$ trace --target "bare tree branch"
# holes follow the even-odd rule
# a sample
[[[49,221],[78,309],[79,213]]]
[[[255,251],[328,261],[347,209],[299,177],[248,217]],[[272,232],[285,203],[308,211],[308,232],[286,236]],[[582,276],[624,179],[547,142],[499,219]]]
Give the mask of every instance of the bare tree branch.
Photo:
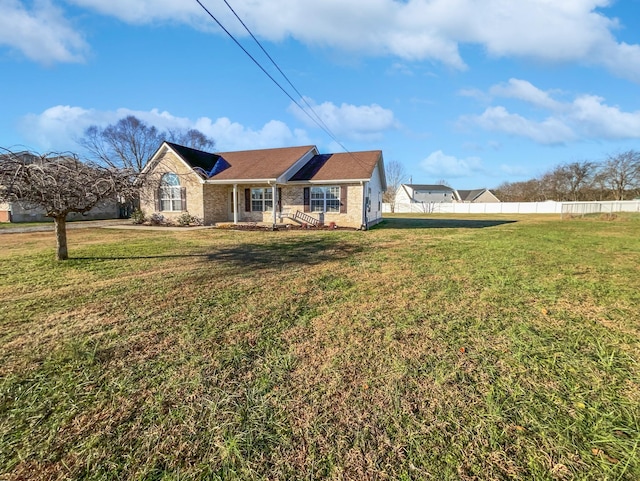
[[[141,172],[146,164],[164,140],[168,140],[183,145],[201,150],[214,148],[215,142],[197,129],[160,131],[155,126],[151,126],[134,116],[130,115],[104,128],[93,125],[86,129],[82,138],[78,139],[77,143],[87,151],[90,157],[97,162],[110,167],[130,169],[137,173]]]
[[[566,201],[611,200],[622,200],[640,193],[640,152],[631,150],[625,152],[609,156],[605,162],[581,161],[573,162],[556,167],[539,178],[521,182],[504,183],[496,189],[497,195],[504,201],[528,202],[545,200]]]
[[[54,219],[58,244],[57,259],[63,260],[68,258],[66,242],[66,218],[69,213],[87,213],[100,202],[110,200],[122,202],[135,197],[137,189],[133,182],[135,173],[130,170],[107,167],[94,163],[81,161],[74,153],[54,153],[38,154],[30,152],[21,152],[15,153],[7,149],[0,148],[0,202],[20,202],[26,205],[42,208],[47,216]]]
[[[394,211],[396,194],[401,184],[405,182],[407,178],[407,174],[403,164],[396,160],[393,160],[385,164],[385,173],[387,184],[387,189],[383,194],[383,202],[390,204],[392,212]]]
[[[611,191],[615,200],[624,200],[626,194],[630,191],[637,191],[640,187],[640,152],[631,150],[615,155],[609,156],[598,175],[598,180]]]

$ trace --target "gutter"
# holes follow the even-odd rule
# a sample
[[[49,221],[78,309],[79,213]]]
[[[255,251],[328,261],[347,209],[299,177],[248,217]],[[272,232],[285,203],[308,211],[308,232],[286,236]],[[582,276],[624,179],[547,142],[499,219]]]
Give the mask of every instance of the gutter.
[[[366,195],[366,181],[361,181],[362,191],[362,203],[361,203],[363,211],[362,212],[362,225],[361,230],[365,231],[368,230],[367,214]]]
[[[268,179],[243,179],[221,180],[212,180],[208,179],[203,182],[205,183],[215,185],[247,184],[266,184],[270,185],[273,183],[277,182],[277,178],[272,178]]]
[[[350,184],[367,182],[371,179],[367,178],[363,178],[361,179],[341,179],[307,180],[287,181],[286,184],[293,185],[304,185],[313,184],[324,185],[339,184],[343,184],[352,183]]]

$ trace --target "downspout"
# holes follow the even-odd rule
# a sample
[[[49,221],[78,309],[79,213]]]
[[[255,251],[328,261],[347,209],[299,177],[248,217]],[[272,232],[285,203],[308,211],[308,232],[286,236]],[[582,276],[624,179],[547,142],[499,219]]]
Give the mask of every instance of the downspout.
[[[272,205],[273,211],[273,227],[272,225],[273,231],[277,229],[277,197],[277,185],[275,182],[272,186],[272,201],[273,207]]]
[[[235,225],[239,224],[238,223],[238,188],[237,184],[233,184],[233,220]]]
[[[362,225],[362,230],[368,230],[367,214],[366,195],[366,183],[365,181],[361,181],[362,191]]]

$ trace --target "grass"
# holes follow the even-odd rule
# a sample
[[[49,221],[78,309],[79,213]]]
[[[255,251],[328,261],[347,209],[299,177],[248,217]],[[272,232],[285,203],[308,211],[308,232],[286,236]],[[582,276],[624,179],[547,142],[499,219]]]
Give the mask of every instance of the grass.
[[[440,479],[640,480],[640,274],[640,216],[627,215],[609,221],[594,219],[563,221],[551,216],[432,216],[421,218],[397,215],[370,231],[251,232],[204,230],[183,232],[88,229],[69,231],[70,261],[55,262],[52,233],[5,234],[0,255],[0,479],[270,480],[275,479]]]
[[[30,222],[20,223],[0,222],[0,229],[4,229],[8,230],[26,227],[44,227],[53,225],[52,221],[50,222]]]

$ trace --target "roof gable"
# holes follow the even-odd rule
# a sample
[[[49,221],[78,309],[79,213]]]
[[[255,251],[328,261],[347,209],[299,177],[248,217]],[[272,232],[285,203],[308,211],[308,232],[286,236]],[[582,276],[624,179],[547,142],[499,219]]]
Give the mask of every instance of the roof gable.
[[[220,162],[220,156],[216,154],[206,152],[195,149],[170,142],[165,143],[188,164],[192,169],[205,177],[209,177],[212,171],[213,172],[224,168],[223,162]]]
[[[279,178],[300,159],[316,146],[301,146],[299,147],[292,147],[217,153],[228,166],[228,167],[212,173],[207,180],[214,181],[247,180],[270,180]]]
[[[305,146],[225,152],[210,153],[168,142],[164,142],[144,170],[153,169],[166,150],[170,150],[205,182],[212,183],[222,183],[254,181],[258,182],[275,181],[279,182],[298,181],[306,182],[351,181],[370,180],[378,165],[383,188],[386,188],[381,150],[330,154],[318,154],[316,146]]]
[[[486,191],[488,189],[475,189],[473,190],[458,190],[459,195],[462,201],[465,201],[470,202],[474,200]]]
[[[289,180],[292,181],[325,181],[348,180],[366,180],[370,179],[376,166],[381,159],[382,151],[376,151],[356,152],[329,154],[322,154],[316,155],[312,158],[293,175]]]
[[[438,184],[434,185],[424,184],[405,184],[406,186],[414,191],[448,192],[452,192],[456,190],[451,187],[444,185]]]

